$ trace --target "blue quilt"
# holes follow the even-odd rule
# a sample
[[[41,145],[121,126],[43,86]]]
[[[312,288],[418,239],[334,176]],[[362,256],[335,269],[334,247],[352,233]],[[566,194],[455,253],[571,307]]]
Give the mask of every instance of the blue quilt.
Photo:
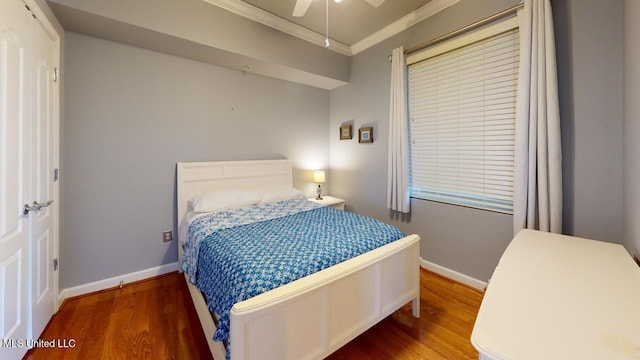
[[[234,304],[316,272],[404,237],[403,233],[395,227],[371,218],[321,205],[305,200],[290,200],[209,214],[194,221],[189,228],[182,267],[190,276],[190,280],[207,296],[209,309],[220,316],[214,340],[229,341],[229,312]]]

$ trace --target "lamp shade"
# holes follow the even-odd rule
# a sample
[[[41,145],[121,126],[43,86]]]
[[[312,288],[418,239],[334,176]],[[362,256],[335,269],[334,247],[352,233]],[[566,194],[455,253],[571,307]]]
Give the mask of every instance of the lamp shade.
[[[325,183],[325,172],[320,170],[321,171],[315,171],[313,177],[313,182],[318,183]]]

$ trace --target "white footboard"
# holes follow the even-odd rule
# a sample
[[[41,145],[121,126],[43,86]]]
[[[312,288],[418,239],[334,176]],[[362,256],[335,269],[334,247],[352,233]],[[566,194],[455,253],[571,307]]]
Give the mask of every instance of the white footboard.
[[[327,356],[408,302],[413,300],[413,315],[419,318],[419,236],[411,235],[402,239],[322,271],[234,305],[231,311],[231,354],[233,360],[250,359],[318,359]]]

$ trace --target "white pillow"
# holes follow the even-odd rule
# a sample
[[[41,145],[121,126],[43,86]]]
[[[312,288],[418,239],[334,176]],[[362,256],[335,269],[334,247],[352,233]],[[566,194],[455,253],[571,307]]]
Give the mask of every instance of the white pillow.
[[[289,200],[296,199],[306,199],[306,197],[301,191],[290,186],[284,185],[266,185],[264,186],[260,186],[255,189],[259,195],[260,199],[259,204]]]
[[[260,202],[261,199],[260,194],[253,189],[241,188],[220,188],[197,195],[190,200],[189,201],[189,205],[194,212],[211,212],[237,208],[254,205]]]

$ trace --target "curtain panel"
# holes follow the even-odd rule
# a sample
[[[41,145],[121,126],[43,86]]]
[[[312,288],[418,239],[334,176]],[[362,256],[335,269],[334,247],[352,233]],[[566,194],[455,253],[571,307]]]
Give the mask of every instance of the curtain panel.
[[[516,111],[514,174],[514,233],[526,228],[558,233],[562,232],[562,163],[555,45],[551,6],[549,0],[525,0],[523,8],[518,13],[520,24],[520,62]]]
[[[403,46],[393,50],[392,55],[390,99],[389,132],[388,165],[387,194],[387,207],[392,210],[402,213],[410,213],[409,182],[408,120],[407,105],[407,69],[405,56]]]

